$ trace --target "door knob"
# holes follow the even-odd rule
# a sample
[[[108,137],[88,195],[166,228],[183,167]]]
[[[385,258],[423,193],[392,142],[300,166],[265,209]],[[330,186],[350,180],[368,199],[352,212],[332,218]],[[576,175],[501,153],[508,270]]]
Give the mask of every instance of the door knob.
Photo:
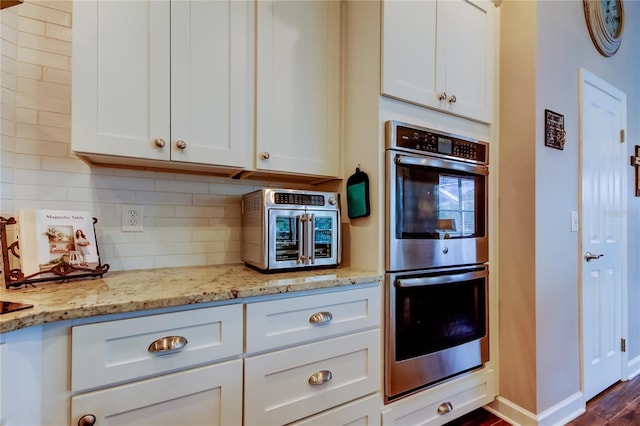
[[[78,422],[78,426],[91,426],[95,425],[96,421],[96,419],[95,415],[91,414],[85,414],[80,418]]]
[[[600,254],[598,255],[590,253],[592,252],[587,251],[584,256],[586,261],[589,262],[589,261],[599,259],[599,258],[604,256],[604,254]]]

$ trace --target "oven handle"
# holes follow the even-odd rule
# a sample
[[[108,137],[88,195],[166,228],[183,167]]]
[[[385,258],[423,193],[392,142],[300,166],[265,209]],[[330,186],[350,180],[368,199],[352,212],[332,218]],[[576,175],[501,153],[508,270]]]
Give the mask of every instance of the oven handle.
[[[480,271],[469,272],[447,275],[441,275],[425,277],[401,278],[396,279],[394,286],[398,288],[402,288],[419,287],[432,285],[453,283],[468,280],[479,278],[487,276],[487,272],[485,269]]]
[[[423,167],[435,167],[465,172],[487,176],[489,172],[487,167],[469,164],[456,161],[452,161],[430,157],[422,157],[396,154],[395,159],[396,164]]]

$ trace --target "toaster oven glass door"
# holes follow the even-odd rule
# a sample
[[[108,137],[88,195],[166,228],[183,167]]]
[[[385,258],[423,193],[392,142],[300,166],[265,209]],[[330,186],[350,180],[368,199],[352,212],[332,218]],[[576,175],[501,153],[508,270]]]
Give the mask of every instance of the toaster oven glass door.
[[[277,269],[337,265],[338,255],[338,216],[336,211],[327,211],[272,209],[269,213],[269,269]]]

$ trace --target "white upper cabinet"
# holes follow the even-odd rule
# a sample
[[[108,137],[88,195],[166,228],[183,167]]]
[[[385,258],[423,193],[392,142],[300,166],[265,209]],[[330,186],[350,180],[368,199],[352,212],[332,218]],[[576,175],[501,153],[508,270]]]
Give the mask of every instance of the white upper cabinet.
[[[420,105],[441,110],[488,124],[493,121],[493,102],[495,43],[495,5],[489,0],[436,0],[422,1],[400,0],[383,0],[383,31],[382,94]]]
[[[227,166],[246,169],[251,161],[247,153],[251,149],[253,138],[253,79],[254,7],[251,2],[239,1],[174,1],[74,1],[73,42],[73,129],[72,144],[73,150],[90,158],[92,154],[140,159]]]
[[[257,170],[328,176],[338,176],[340,168],[339,160],[340,76],[340,1],[299,0],[286,1],[257,1],[257,81],[256,92],[257,112],[256,166]]]

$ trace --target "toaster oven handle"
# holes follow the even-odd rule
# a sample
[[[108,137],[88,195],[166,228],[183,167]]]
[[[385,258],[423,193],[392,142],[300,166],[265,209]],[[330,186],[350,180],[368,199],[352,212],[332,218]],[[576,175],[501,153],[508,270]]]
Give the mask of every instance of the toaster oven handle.
[[[304,230],[305,214],[296,216],[297,236],[297,244],[298,256],[297,263],[306,264],[306,258],[303,250],[304,244]]]
[[[315,244],[316,246],[315,237],[315,213],[307,214],[308,218],[308,238],[309,242],[308,247],[308,259],[310,264],[315,264]]]

